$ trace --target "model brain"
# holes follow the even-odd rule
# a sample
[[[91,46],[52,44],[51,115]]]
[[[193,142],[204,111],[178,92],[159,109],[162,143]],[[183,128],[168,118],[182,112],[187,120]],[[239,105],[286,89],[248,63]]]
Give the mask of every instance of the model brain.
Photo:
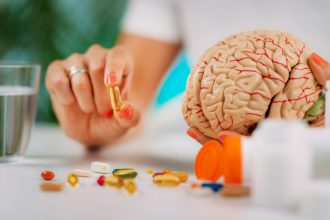
[[[257,30],[234,35],[220,42],[205,52],[198,63],[193,67],[188,80],[183,103],[183,114],[188,125],[195,127],[209,137],[216,138],[219,132],[225,130],[235,131],[245,135],[249,134],[254,126],[264,118],[301,119],[305,118],[308,111],[317,103],[319,104],[321,88],[315,79],[306,60],[312,53],[310,48],[300,40],[288,33],[276,31]],[[309,112],[308,116],[314,119],[324,112],[316,110],[317,116]]]

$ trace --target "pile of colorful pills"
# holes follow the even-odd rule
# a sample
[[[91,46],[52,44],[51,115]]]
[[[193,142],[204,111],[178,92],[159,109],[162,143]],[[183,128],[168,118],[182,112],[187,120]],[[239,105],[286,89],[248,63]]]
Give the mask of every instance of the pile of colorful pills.
[[[109,163],[100,162],[96,161],[91,163],[90,170],[76,169],[67,175],[67,182],[70,187],[79,187],[79,177],[91,178],[95,178],[97,186],[108,186],[119,190],[126,195],[138,195],[138,189],[134,180],[138,176],[138,172],[132,168],[118,168],[111,170]],[[240,197],[249,195],[249,188],[240,184],[233,185],[209,182],[194,182],[190,184],[189,192],[194,195],[201,196],[211,195],[217,193],[224,197]],[[187,182],[189,178],[188,172],[175,171],[167,168],[160,172],[156,172],[152,169],[147,169],[146,174],[152,174],[152,180],[155,185],[162,187],[175,187]],[[55,173],[50,170],[46,170],[40,173],[43,180],[40,185],[40,189],[44,191],[62,191],[66,185],[62,182],[54,181]]]

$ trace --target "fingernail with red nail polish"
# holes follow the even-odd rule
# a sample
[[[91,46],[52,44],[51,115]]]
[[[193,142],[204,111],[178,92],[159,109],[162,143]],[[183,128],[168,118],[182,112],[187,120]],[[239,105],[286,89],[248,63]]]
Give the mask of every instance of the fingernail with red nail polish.
[[[111,110],[104,112],[103,115],[105,118],[111,118],[113,115],[113,111]]]
[[[116,79],[117,81],[116,76],[114,73],[110,73],[108,77],[107,83],[110,85],[112,85],[116,84]]]
[[[219,135],[218,137],[221,142],[224,142],[225,135]]]
[[[190,130],[188,130],[187,133],[189,136],[196,140],[198,139],[196,138],[198,138],[196,134]]]
[[[317,64],[322,65],[324,65],[328,63],[327,61],[317,54],[315,53],[312,54],[312,58]]]
[[[130,119],[132,117],[133,111],[131,107],[129,106],[125,106],[121,111],[119,116],[121,117],[119,118],[126,119]]]

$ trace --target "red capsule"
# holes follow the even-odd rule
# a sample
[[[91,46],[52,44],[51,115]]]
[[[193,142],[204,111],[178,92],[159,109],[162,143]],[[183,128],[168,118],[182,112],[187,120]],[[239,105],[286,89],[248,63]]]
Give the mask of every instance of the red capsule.
[[[47,170],[46,170],[41,173],[41,177],[45,180],[52,180],[55,176],[54,172]]]
[[[103,175],[101,176],[99,176],[98,180],[97,178],[97,182],[100,186],[104,185],[105,180],[105,176]]]

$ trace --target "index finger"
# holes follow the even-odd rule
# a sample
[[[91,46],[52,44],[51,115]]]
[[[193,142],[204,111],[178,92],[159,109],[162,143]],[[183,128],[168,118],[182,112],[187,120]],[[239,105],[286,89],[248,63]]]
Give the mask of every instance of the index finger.
[[[327,80],[330,80],[330,64],[325,60],[315,53],[314,53],[309,57],[308,62],[314,76],[320,85],[324,86]]]
[[[118,85],[122,84],[123,79],[128,78],[125,76],[128,76],[132,71],[133,62],[128,52],[128,50],[121,46],[117,46],[107,52],[106,57],[106,61],[104,78],[104,82],[107,87],[112,86]]]

